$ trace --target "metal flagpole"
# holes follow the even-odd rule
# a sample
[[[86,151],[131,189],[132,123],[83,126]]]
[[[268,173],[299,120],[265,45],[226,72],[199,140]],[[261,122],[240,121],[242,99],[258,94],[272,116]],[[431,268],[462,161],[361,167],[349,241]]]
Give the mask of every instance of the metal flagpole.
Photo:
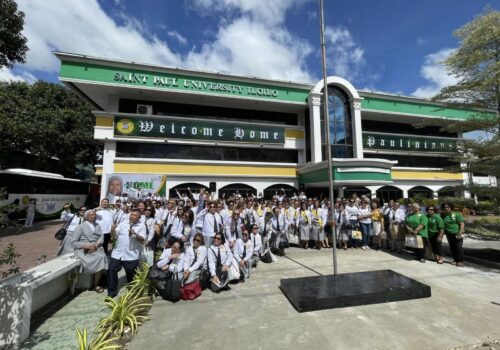
[[[324,131],[326,139],[326,155],[328,167],[329,196],[331,208],[329,215],[330,228],[333,235],[333,244],[332,248],[333,254],[333,259],[334,275],[337,275],[337,258],[336,251],[337,237],[334,225],[334,194],[333,190],[334,174],[332,170],[332,163],[331,148],[329,124],[328,103],[327,69],[326,68],[326,48],[324,34],[324,1],[320,0],[320,26],[321,42],[322,60],[323,82],[323,103],[324,125]]]

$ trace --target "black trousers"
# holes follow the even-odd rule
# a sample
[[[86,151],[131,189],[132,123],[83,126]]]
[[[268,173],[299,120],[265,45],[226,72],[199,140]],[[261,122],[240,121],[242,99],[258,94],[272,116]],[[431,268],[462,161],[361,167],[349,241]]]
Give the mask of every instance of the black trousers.
[[[123,268],[125,269],[127,281],[129,283],[132,281],[135,275],[137,267],[139,266],[139,260],[135,260],[127,261],[120,260],[110,257],[108,265],[107,279],[108,291],[108,296],[115,297],[118,293],[118,272]]]
[[[458,263],[463,263],[464,259],[463,254],[463,239],[457,239],[455,234],[452,234],[446,233],[446,235],[452,255],[453,259]]]
[[[437,256],[442,256],[442,242],[438,242],[437,238],[440,235],[436,234],[428,238],[432,249],[433,254]]]
[[[111,238],[111,234],[109,233],[104,233],[103,236],[103,248],[106,255],[108,255],[108,251],[109,243]]]

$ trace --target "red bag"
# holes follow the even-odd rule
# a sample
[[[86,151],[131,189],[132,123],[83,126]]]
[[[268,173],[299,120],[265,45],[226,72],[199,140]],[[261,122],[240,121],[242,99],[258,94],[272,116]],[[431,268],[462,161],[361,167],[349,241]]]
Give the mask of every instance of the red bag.
[[[197,280],[193,282],[182,286],[180,292],[180,299],[185,300],[193,300],[200,296],[202,292],[201,286],[199,280]]]

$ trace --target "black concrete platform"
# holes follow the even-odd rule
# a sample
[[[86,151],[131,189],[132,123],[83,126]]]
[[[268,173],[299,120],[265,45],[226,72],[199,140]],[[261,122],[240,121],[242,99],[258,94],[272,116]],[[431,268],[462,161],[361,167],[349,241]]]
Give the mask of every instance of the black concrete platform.
[[[431,288],[428,286],[391,270],[380,270],[372,271],[334,275],[318,276],[288,279],[282,279],[280,288],[285,295],[298,312],[304,312],[335,308],[373,304],[431,297]]]

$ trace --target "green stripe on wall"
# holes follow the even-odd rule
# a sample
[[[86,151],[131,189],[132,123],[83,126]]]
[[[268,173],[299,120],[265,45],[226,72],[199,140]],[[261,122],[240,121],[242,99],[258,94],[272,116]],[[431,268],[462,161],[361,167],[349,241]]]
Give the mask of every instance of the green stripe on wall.
[[[367,96],[363,96],[362,105],[362,110],[364,109],[375,110],[383,112],[389,112],[410,114],[431,116],[440,117],[444,117],[463,120],[467,119],[473,116],[481,116],[494,115],[494,113],[484,112],[454,108],[444,107],[440,105],[436,104],[421,103],[415,102],[377,98]]]
[[[363,172],[343,172],[339,173],[335,167],[334,169],[334,177],[335,181],[348,181],[361,180],[368,181],[372,180],[377,181],[393,181],[390,173]],[[302,174],[299,175],[299,181],[306,184],[311,183],[325,182],[328,181],[328,173],[326,168]]]

